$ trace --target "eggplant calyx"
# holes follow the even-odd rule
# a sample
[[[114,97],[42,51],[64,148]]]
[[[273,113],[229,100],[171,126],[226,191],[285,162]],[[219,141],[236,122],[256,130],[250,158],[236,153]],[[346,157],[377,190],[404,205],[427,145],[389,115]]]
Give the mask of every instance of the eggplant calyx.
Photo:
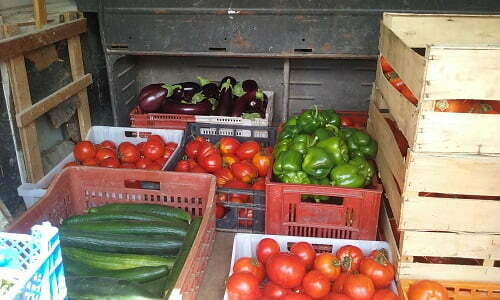
[[[259,100],[264,101],[264,94],[262,90],[260,89],[258,89],[256,93],[255,98]]]
[[[167,89],[168,93],[167,91],[166,99],[167,98],[172,96],[175,89],[182,89],[182,86],[180,85],[173,85],[165,84],[161,87]]]
[[[238,97],[244,96],[245,92],[241,84],[242,83],[239,83],[235,85],[232,89],[233,95],[234,95]]]
[[[230,79],[227,79],[221,86],[221,90],[225,90],[232,89],[232,87]]]
[[[200,76],[197,76],[197,78],[200,84],[201,87],[202,85],[202,87],[212,82],[208,79]]]
[[[201,92],[194,94],[191,100],[191,103],[196,104],[200,102],[201,102],[206,99],[206,96]]]
[[[242,113],[241,116],[241,118],[246,119],[255,120],[253,119],[261,118],[261,115],[258,113]]]
[[[209,98],[208,100],[212,105],[212,110],[215,110],[217,108],[218,104],[218,100],[214,98]]]

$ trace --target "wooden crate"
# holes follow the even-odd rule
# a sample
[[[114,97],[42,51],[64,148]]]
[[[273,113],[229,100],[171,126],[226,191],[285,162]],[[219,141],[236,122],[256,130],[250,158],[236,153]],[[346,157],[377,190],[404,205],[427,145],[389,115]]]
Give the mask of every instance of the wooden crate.
[[[433,112],[436,100],[459,99],[500,100],[500,24],[500,16],[442,15],[427,15],[386,13],[381,24],[379,50],[419,100],[418,107],[410,103],[393,86],[391,86],[378,67],[376,83],[383,95],[392,114],[412,148],[416,152],[477,153],[500,153],[500,135],[496,133],[500,122],[500,115]]]
[[[500,284],[477,282],[444,281],[439,281],[448,291],[450,300],[491,300],[500,299]],[[400,292],[401,298],[403,300],[408,300],[407,292],[410,287],[410,285],[416,282],[416,280],[400,280],[398,288]]]

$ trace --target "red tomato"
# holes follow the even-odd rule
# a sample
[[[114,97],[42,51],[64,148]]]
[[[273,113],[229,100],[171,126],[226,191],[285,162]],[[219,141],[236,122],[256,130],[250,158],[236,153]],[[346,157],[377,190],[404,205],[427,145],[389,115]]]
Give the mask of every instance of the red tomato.
[[[125,180],[125,187],[128,188],[133,188],[140,189],[142,188],[141,183],[141,181],[137,180]]]
[[[321,298],[327,295],[330,291],[330,280],[323,274],[316,270],[312,270],[304,276],[302,284],[306,294],[316,299]]]
[[[162,137],[158,135],[150,135],[147,139],[147,141],[157,141],[158,143],[165,144],[165,143]]]
[[[82,162],[88,159],[94,158],[96,154],[96,149],[93,143],[92,143],[88,141],[82,141],[78,143],[77,143],[74,148],[73,150],[74,156],[77,160]]]
[[[257,168],[259,176],[264,177],[267,175],[269,170],[271,166],[272,156],[269,154],[262,152],[257,152],[252,159],[252,164]]]
[[[398,146],[403,157],[406,157],[409,146],[407,140],[404,135],[399,129],[396,122],[391,119],[387,118],[385,118],[386,122],[388,123],[395,138]]]
[[[200,145],[198,149],[197,160],[198,163],[200,163],[200,159],[207,156],[214,154],[216,154],[220,156],[220,154],[217,148],[214,147],[214,145],[208,142],[205,142]]]
[[[248,141],[241,144],[241,145],[236,152],[236,154],[241,160],[247,159],[249,160],[253,158],[255,154],[257,154],[260,150],[260,144],[255,141]]]
[[[137,169],[146,169],[152,162],[149,158],[143,157],[145,158],[140,158],[135,164]]]
[[[341,272],[341,266],[340,261],[334,254],[330,253],[321,253],[315,258],[313,268],[318,271],[324,275],[330,280],[334,280],[338,278]]]
[[[447,300],[449,299],[448,295],[448,291],[440,284],[434,281],[422,280],[411,285],[408,291],[408,300]]]
[[[323,300],[351,300],[351,298],[343,294],[335,293],[329,293],[328,295],[320,299]]]
[[[264,287],[263,294],[265,296],[272,297],[270,298],[276,299],[280,299],[285,295],[286,295],[293,292],[292,291],[288,289],[286,289],[278,285],[271,281],[268,281]]]
[[[184,150],[188,158],[195,159],[197,158],[198,152],[199,149],[202,144],[202,142],[198,140],[192,140],[185,145]]]
[[[260,241],[259,242],[256,248],[256,254],[257,258],[261,263],[266,264],[267,261],[269,257],[275,254],[280,253],[280,249],[279,244],[273,239],[269,238],[265,238]]]
[[[486,114],[500,114],[500,100],[494,101],[485,101],[487,100],[483,101],[477,105],[479,109],[477,111],[475,110],[474,112]]]
[[[77,162],[68,162],[70,163],[66,163],[63,168],[65,168],[73,166],[77,166],[81,165]]]
[[[257,178],[252,186],[252,189],[255,190],[265,190],[265,178],[261,177]]]
[[[222,158],[223,164],[226,166],[230,166],[234,163],[238,162],[241,160],[234,154],[224,154]]]
[[[156,160],[155,159],[155,163],[156,163],[163,167],[166,163],[168,159],[169,158],[160,157],[162,158],[160,158]]]
[[[216,218],[218,219],[222,219],[225,215],[225,210],[224,206],[220,204],[216,204]]]
[[[302,262],[300,258],[293,254],[289,253],[278,253],[269,257],[266,262],[266,272],[270,280],[281,286],[285,288],[295,288],[300,286],[304,277],[306,270],[305,266]]]
[[[197,165],[197,166],[194,167],[190,169],[190,172],[195,173],[207,173],[207,171],[201,167]]]
[[[205,170],[210,173],[212,173],[222,168],[222,161],[221,156],[217,153],[213,154],[210,154],[206,156],[198,156],[198,162],[200,166],[201,167]]]
[[[343,293],[345,294],[354,300],[371,300],[375,292],[375,288],[370,278],[365,275],[361,274],[350,274],[345,281],[343,288]]]
[[[219,140],[219,148],[221,153],[224,154],[233,154],[237,151],[241,144],[239,141],[234,138],[230,137],[224,137]]]
[[[384,289],[380,289],[382,290],[377,290],[372,298],[372,300],[399,300],[399,298],[395,293],[390,290]]]
[[[141,142],[136,145],[136,146],[142,156],[144,153],[144,148],[145,142]]]
[[[247,271],[253,274],[257,279],[260,283],[265,277],[265,269],[264,265],[257,260],[257,259],[249,257],[242,257],[237,260],[233,266],[233,271],[234,273],[243,271]]]
[[[403,81],[399,76],[398,74],[394,72],[390,72],[390,73],[385,74],[387,79],[389,80],[389,82],[396,90],[401,91],[402,86],[405,85]]]
[[[162,165],[159,164],[155,161],[151,162],[146,168],[146,169],[151,170],[160,170],[162,169]]]
[[[436,102],[435,106],[434,111],[439,112],[445,112],[464,113],[468,113],[472,112],[473,108],[473,101],[471,100],[440,100]]]
[[[229,169],[227,168],[222,168],[215,171],[214,174],[216,177],[216,183],[218,187],[221,187],[228,183],[230,181],[234,179],[233,175]]]
[[[382,55],[380,58],[380,63],[383,73],[387,73],[395,71],[394,70],[392,67]]]
[[[354,123],[351,119],[350,117],[344,115],[340,115],[341,125],[344,127],[350,127],[354,125]]]
[[[255,300],[260,299],[260,295],[259,282],[253,274],[249,272],[240,272],[234,273],[228,279],[226,287],[228,295],[229,300]]]
[[[108,148],[101,148],[97,150],[95,158],[99,161],[102,161],[108,158],[116,158],[116,155],[114,151]]]
[[[360,263],[364,256],[362,252],[358,247],[351,245],[346,245],[337,250],[336,255],[340,259],[342,271],[350,272],[353,271],[358,271]]]
[[[239,210],[238,208],[239,225],[243,227],[249,227],[253,226],[253,211],[252,209],[240,208]],[[235,202],[232,198],[231,202]]]
[[[250,189],[251,187],[249,184],[242,182],[237,179],[234,179],[230,181],[223,186],[224,188],[243,189]],[[249,200],[250,196],[245,194],[231,194],[230,197],[233,198],[239,198],[242,200],[241,203],[247,202]]]
[[[171,153],[173,153],[176,149],[177,147],[177,143],[173,142],[167,142],[167,144],[166,142],[164,146],[165,148],[165,152],[167,152],[167,151]]]
[[[154,139],[148,139],[144,146],[144,156],[150,159],[151,160],[155,160],[163,156],[165,151],[165,149],[164,144]]]
[[[418,100],[413,94],[409,88],[404,84],[404,85],[400,87],[400,92],[408,101],[416,106],[418,104]]]
[[[118,159],[110,157],[105,159],[99,163],[99,166],[103,167],[112,168],[116,168],[120,167],[120,163]]]
[[[102,142],[96,147],[99,148],[106,148],[112,150],[116,152],[116,147],[115,143],[109,140],[106,140]]]
[[[316,257],[316,253],[314,249],[310,243],[306,242],[299,242],[294,244],[290,250],[290,252],[298,256],[302,261],[306,267],[307,270],[311,269],[312,266]]]
[[[178,172],[189,172],[190,170],[190,166],[188,161],[186,160],[180,160],[176,165],[174,170]]]
[[[122,163],[120,166],[120,168],[125,168],[134,169],[136,168],[135,164],[131,163]]]
[[[99,165],[99,161],[96,160],[98,159],[92,158],[88,159],[87,159],[82,162],[82,165],[87,166],[97,166]]]
[[[282,300],[311,300],[314,299],[309,296],[304,294],[292,293],[290,294],[288,294],[281,298],[279,299]]]
[[[393,266],[387,259],[382,251],[377,251],[379,252],[375,252],[373,257],[367,257],[362,260],[360,266],[359,272],[367,276],[373,281],[374,285],[377,289],[385,288],[389,286],[395,275],[395,271]]]
[[[138,148],[133,144],[129,142],[124,142],[119,145],[118,150],[118,158],[123,162],[131,163],[135,163],[139,160],[140,156],[140,152]]]
[[[258,172],[257,168],[250,163],[246,162],[239,162],[232,164],[230,168],[232,173],[233,173],[234,177],[242,181],[243,182],[248,183],[258,176]]]
[[[332,288],[332,292],[337,293],[342,293],[343,291],[344,284],[349,274],[347,273],[340,273],[340,274],[334,282]]]

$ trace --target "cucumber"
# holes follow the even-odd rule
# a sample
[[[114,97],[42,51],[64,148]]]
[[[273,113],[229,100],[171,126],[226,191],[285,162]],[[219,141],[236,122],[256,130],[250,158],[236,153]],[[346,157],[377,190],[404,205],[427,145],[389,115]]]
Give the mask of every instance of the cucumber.
[[[108,270],[120,270],[133,268],[151,266],[149,267],[165,266],[169,268],[173,267],[175,261],[175,257],[166,258],[158,256],[150,255],[127,254],[117,253],[102,252],[70,247],[62,247],[62,252],[63,256],[68,258],[72,261],[80,262],[95,268],[98,268]]]
[[[181,249],[177,257],[176,261],[169,273],[166,288],[166,295],[165,299],[169,298],[170,294],[173,289],[182,270],[198,232],[201,224],[202,218],[200,217],[195,217],[192,222],[190,230],[187,234],[184,244]]]
[[[178,236],[170,235],[150,235],[145,237],[129,234],[117,234],[99,233],[72,231],[62,229],[60,232],[60,242],[63,247],[73,247],[106,252],[140,254],[167,255],[176,255],[184,242]]]
[[[140,284],[141,287],[149,292],[155,296],[159,297],[163,297],[164,291],[165,293],[165,287],[169,276],[165,276],[154,280],[143,283]]]
[[[90,208],[87,212],[94,213],[123,212],[138,212],[150,214],[160,215],[166,217],[175,218],[186,221],[190,223],[192,219],[191,215],[182,209],[169,206],[162,205],[156,204],[140,204],[118,203],[111,204],[107,204],[102,206]]]
[[[120,220],[110,221],[95,222],[72,224],[68,224],[61,226],[64,229],[75,231],[99,232],[110,233],[140,234],[172,234],[184,237],[188,230],[189,226],[185,223],[180,226],[171,222],[135,222]]]
[[[106,270],[92,267],[84,263],[78,261],[74,261],[70,259],[64,259],[64,269],[70,274],[80,276],[93,276],[114,278],[128,280],[132,282],[141,283],[152,281],[165,276],[168,274],[169,270],[166,266],[152,267],[142,267],[120,270]]]
[[[139,285],[130,281],[112,278],[83,276],[67,276],[66,280],[68,295],[68,299],[89,300],[160,300],[161,298],[156,297]]]
[[[168,222],[174,225],[183,226],[187,224],[183,221],[178,219],[172,218],[167,218],[167,217],[155,214],[151,214],[136,212],[108,212],[106,213],[96,213],[73,216],[68,218],[63,221],[63,225],[72,224],[79,224],[84,223],[104,221],[121,220],[140,221],[149,222],[153,221],[160,222]]]

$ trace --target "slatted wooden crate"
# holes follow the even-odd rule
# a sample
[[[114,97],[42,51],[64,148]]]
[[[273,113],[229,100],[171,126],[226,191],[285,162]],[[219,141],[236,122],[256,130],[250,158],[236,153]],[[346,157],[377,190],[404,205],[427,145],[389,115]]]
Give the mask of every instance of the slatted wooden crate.
[[[496,132],[500,122],[500,115],[434,112],[434,107],[437,100],[459,99],[500,100],[500,16],[442,15],[397,14],[385,13],[381,24],[379,49],[381,53],[419,100],[418,107],[406,100],[387,80],[378,69],[376,81],[395,120],[415,152],[480,153],[500,153],[500,135]]]

